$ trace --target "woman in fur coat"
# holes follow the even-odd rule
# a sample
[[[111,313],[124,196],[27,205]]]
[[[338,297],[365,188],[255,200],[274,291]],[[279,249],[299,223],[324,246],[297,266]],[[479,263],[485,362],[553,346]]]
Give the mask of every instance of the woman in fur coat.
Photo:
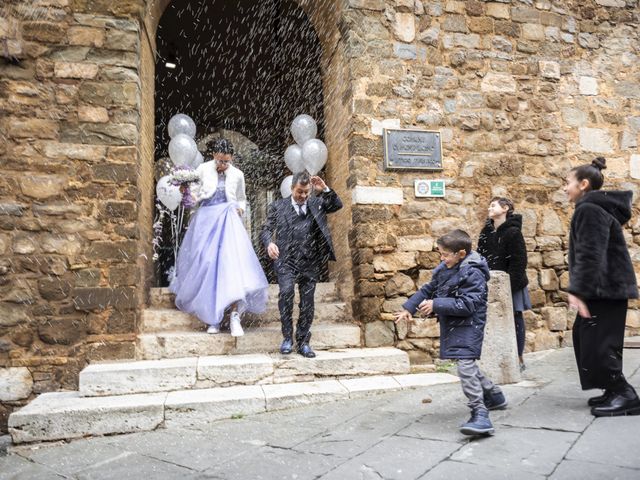
[[[567,176],[564,190],[570,201],[575,203],[575,211],[571,220],[569,252],[569,304],[578,311],[573,328],[573,343],[582,390],[601,388],[604,394],[589,399],[588,403],[594,416],[640,415],[640,400],[635,390],[627,381],[622,372],[623,360],[623,347],[628,300],[639,297],[635,273],[627,247],[622,227],[631,217],[632,191],[601,191],[604,180],[602,170],[606,168],[606,160],[599,156],[592,163],[573,168]]]

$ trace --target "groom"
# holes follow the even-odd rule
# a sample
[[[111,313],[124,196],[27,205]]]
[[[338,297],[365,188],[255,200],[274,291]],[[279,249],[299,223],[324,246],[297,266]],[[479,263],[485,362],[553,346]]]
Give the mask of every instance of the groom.
[[[279,351],[284,354],[291,353],[293,346],[293,327],[292,316],[295,284],[298,284],[300,299],[299,307],[300,313],[296,331],[297,352],[307,358],[314,358],[315,354],[309,345],[311,335],[310,330],[314,315],[314,294],[319,275],[324,264],[329,260],[336,260],[326,215],[342,208],[342,203],[337,194],[318,176],[311,176],[306,172],[294,174],[292,181],[292,196],[275,201],[270,205],[267,218],[261,232],[261,240],[274,264],[279,286],[279,300],[278,304],[282,325],[283,341]],[[312,188],[317,195],[310,196]]]

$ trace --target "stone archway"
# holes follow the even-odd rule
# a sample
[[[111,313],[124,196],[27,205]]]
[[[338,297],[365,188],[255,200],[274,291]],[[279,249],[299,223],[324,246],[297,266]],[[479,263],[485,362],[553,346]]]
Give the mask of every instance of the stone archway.
[[[350,196],[347,189],[348,163],[347,137],[350,114],[348,104],[349,100],[348,75],[348,63],[341,45],[342,39],[337,27],[340,12],[332,1],[294,0],[307,15],[317,34],[322,49],[321,58],[322,86],[324,97],[324,140],[329,150],[329,159],[326,169],[327,182],[338,192],[345,202],[345,208],[331,219],[338,260],[331,268],[330,276],[340,287],[342,297],[346,300],[353,295],[353,286],[351,268],[351,259],[348,240],[348,230],[351,223]],[[139,213],[140,225],[148,226],[142,234],[143,245],[151,245],[151,226],[154,213],[153,194],[154,174],[153,176],[155,127],[154,112],[156,33],[162,16],[172,0],[152,0],[147,6],[141,30],[140,61],[141,95],[141,117],[139,163],[141,190],[148,193],[141,201]],[[154,282],[153,265],[147,261],[144,266],[145,293]],[[150,250],[146,255],[151,258]]]

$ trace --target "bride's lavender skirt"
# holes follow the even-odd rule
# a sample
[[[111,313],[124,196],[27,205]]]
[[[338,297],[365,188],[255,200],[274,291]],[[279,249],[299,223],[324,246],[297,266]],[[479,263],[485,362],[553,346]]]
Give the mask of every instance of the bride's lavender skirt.
[[[237,207],[235,203],[227,202],[209,206],[201,206],[192,219],[179,251],[176,266],[177,273],[169,288],[176,296],[175,305],[182,311],[195,315],[206,324],[219,326],[226,308],[237,301],[239,313],[247,310],[253,313],[263,313],[266,309],[268,290],[268,283],[241,219],[236,212]]]

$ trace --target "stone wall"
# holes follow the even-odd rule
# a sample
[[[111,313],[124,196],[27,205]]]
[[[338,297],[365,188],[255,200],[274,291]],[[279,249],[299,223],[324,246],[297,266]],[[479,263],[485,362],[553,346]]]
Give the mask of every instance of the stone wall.
[[[75,389],[79,370],[90,360],[129,358],[134,356],[136,316],[143,299],[143,272],[138,263],[140,254],[148,251],[148,221],[139,222],[141,209],[152,195],[153,178],[149,168],[141,168],[138,153],[139,132],[141,127],[140,44],[142,2],[62,0],[4,1],[0,12],[0,280],[0,431],[5,427],[7,414],[34,394],[64,388]]]
[[[626,231],[633,260],[640,258],[640,224],[637,216],[639,167],[638,138],[640,127],[639,1],[608,0],[564,1],[526,0],[475,1],[349,0],[350,9],[344,14],[353,93],[353,126],[349,143],[351,174],[347,182],[353,193],[351,245],[354,262],[355,299],[354,312],[363,323],[367,346],[393,344],[409,351],[413,362],[429,362],[437,357],[438,331],[433,319],[418,320],[408,331],[394,327],[391,314],[429,277],[429,272],[440,260],[434,249],[435,238],[452,228],[464,228],[476,238],[484,221],[488,202],[494,194],[513,197],[518,212],[524,215],[524,232],[529,253],[529,278],[534,310],[526,313],[528,351],[570,344],[571,315],[567,311],[565,290],[568,284],[566,257],[568,224],[572,210],[562,190],[564,176],[572,166],[591,161],[597,154],[607,156],[606,187],[634,190],[634,222]],[[382,169],[382,127],[420,128],[440,131],[443,139],[443,172],[401,173]],[[416,199],[412,188],[416,178],[445,178],[447,189],[446,199]],[[639,311],[629,311],[628,333],[638,333],[640,325]]]

